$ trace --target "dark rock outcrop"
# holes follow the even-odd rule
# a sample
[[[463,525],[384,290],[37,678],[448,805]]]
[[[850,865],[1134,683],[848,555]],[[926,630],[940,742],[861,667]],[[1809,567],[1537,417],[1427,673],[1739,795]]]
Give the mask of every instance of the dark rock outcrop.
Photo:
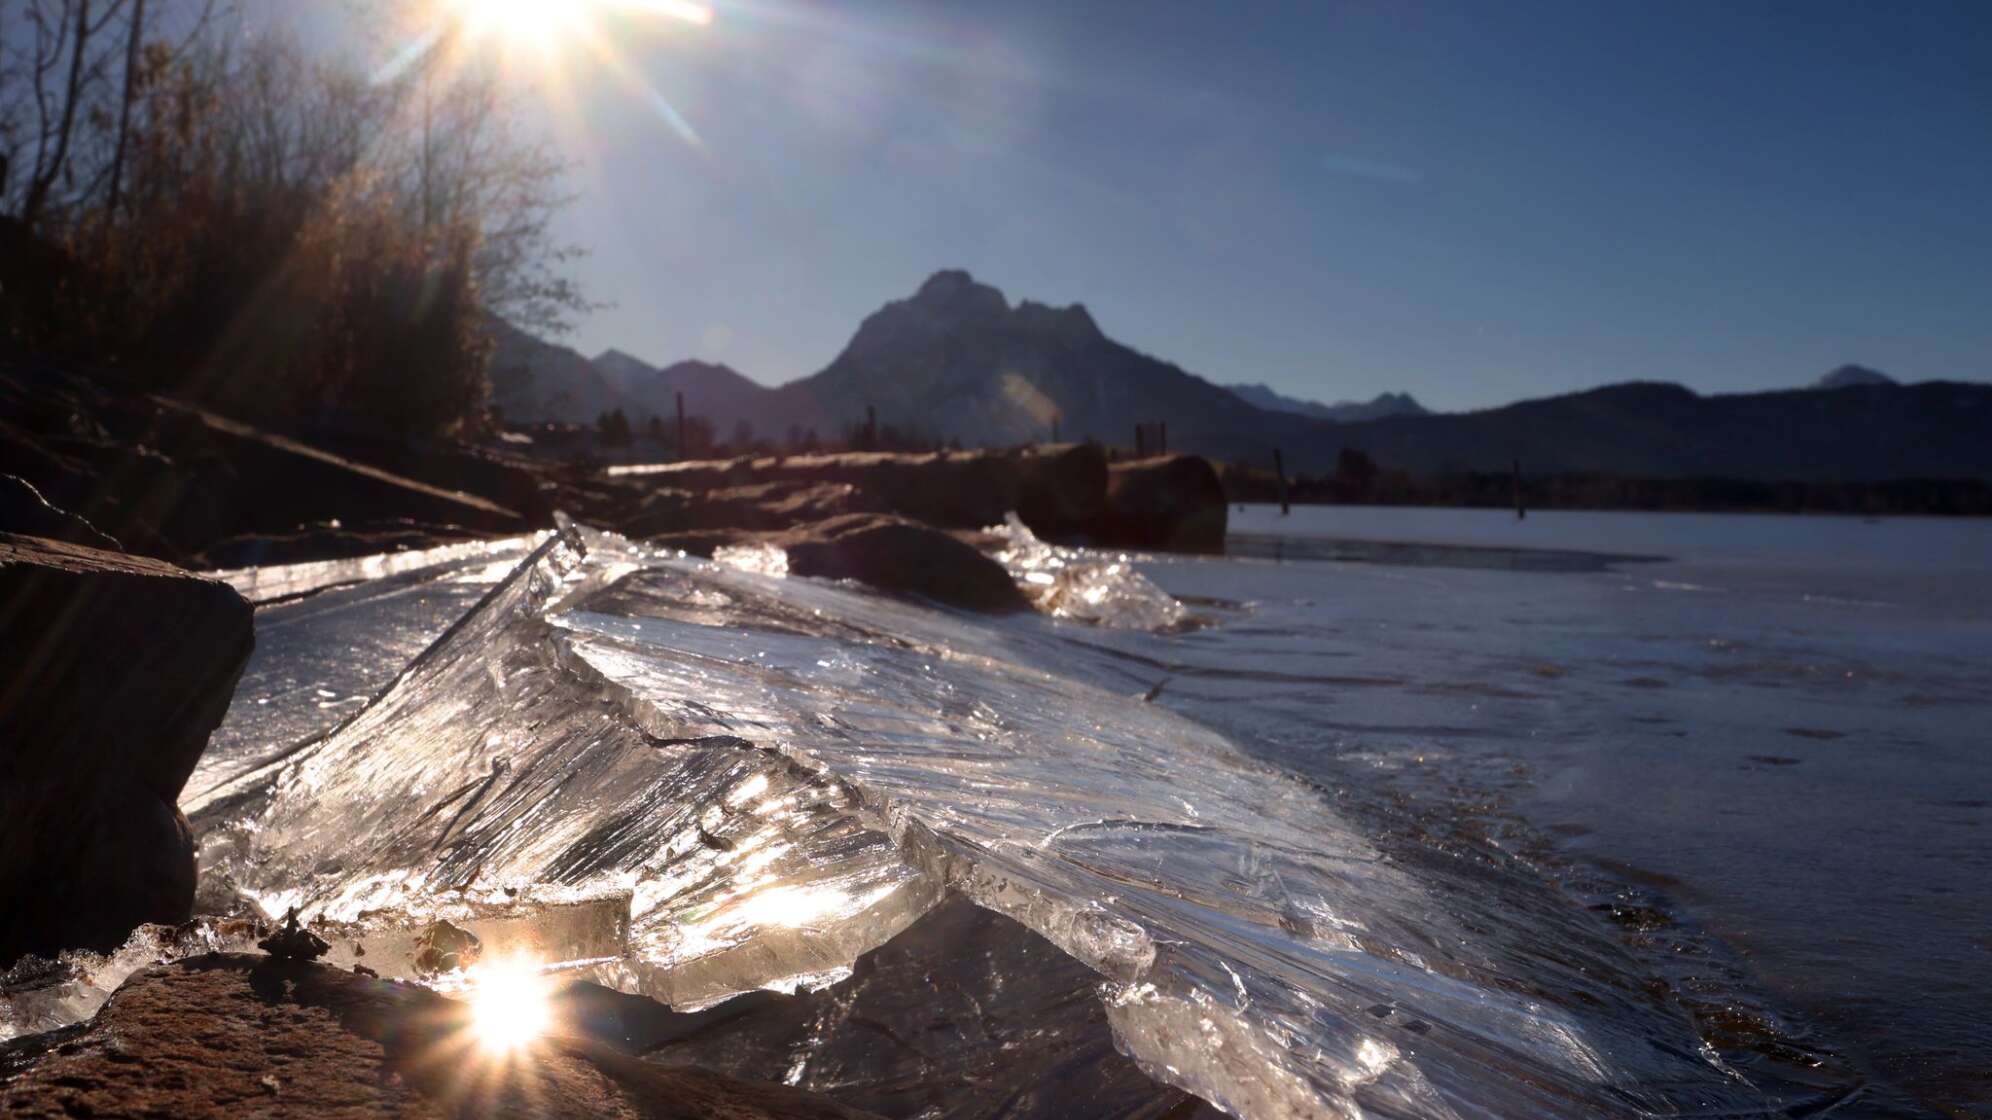
[[[853,513],[765,538],[786,552],[790,574],[859,581],[882,590],[919,595],[946,604],[975,610],[1005,612],[1032,609],[1004,567],[967,544],[940,530],[888,515]]]
[[[389,982],[310,963],[216,954],[139,972],[125,983],[86,1028],[62,1035],[0,1090],[0,1111],[11,1117],[303,1117],[631,1117],[727,1120],[858,1120],[868,1115],[801,1089],[646,1063],[581,1038],[554,1035],[501,1057],[484,1052],[473,1042],[468,1006],[416,986]]]
[[[133,552],[183,563],[217,543],[241,535],[280,536],[309,524],[339,521],[349,526],[401,522],[452,527],[451,536],[520,531],[536,521],[486,497],[416,479],[163,398],[120,392],[49,367],[0,364],[0,472],[21,477],[55,506],[71,511]],[[539,488],[530,473],[487,456],[434,449],[406,452],[408,462],[449,481],[469,481],[538,502]]]
[[[1228,517],[1225,491],[1211,463],[1199,457],[1178,455],[1116,463],[1111,467],[1104,515],[1099,519],[1092,543],[1101,546],[1184,552],[1222,553]]]
[[[751,501],[794,523],[835,512],[889,512],[945,528],[982,528],[999,523],[1013,510],[1036,532],[1054,538],[1081,532],[1104,510],[1108,465],[1100,447],[1084,444],[1035,447],[1010,451],[939,452],[928,454],[874,452],[685,462],[636,478],[654,491],[630,529],[638,536],[711,528],[778,528],[737,518],[722,520],[719,510]],[[776,496],[795,504],[807,498],[809,508],[774,509],[769,501]],[[832,499],[851,508],[829,509]]]
[[[0,534],[0,647],[8,651],[8,669],[0,678],[0,936],[0,964],[29,951],[116,947],[140,922],[181,922],[189,916],[195,885],[193,849],[185,820],[175,808],[179,793],[223,715],[253,643],[251,607],[229,587],[159,562],[51,540]]]

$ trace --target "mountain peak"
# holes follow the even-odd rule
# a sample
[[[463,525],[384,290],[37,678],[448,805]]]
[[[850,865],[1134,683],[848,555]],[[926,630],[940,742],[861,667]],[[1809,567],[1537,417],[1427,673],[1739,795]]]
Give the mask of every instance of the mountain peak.
[[[1079,303],[1059,308],[1029,300],[1020,301],[1012,315],[1018,325],[1027,331],[1049,335],[1070,343],[1083,343],[1104,339],[1104,335],[1084,305]]]
[[[1009,311],[1009,306],[1002,292],[994,287],[976,282],[967,270],[951,269],[936,272],[923,283],[910,302],[921,307],[938,312],[999,314]]]
[[[1839,389],[1858,386],[1892,386],[1898,384],[1894,379],[1883,373],[1857,364],[1845,364],[1821,377],[1813,386],[1820,389]]]

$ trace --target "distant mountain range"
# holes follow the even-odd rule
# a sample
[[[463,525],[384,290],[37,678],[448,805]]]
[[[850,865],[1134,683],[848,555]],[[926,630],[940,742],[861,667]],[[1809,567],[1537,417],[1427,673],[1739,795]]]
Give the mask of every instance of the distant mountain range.
[[[1360,421],[1402,415],[1426,415],[1430,412],[1408,394],[1384,392],[1369,402],[1347,401],[1330,404],[1282,395],[1264,384],[1240,384],[1224,385],[1227,390],[1259,408],[1340,422]]]
[[[634,420],[652,415],[675,417],[677,395],[684,394],[688,410],[711,420],[722,439],[743,419],[751,424],[765,417],[769,390],[727,366],[688,359],[659,369],[618,350],[610,349],[592,361],[621,396],[626,413]]]
[[[944,271],[867,317],[840,354],[820,372],[776,388],[763,387],[725,366],[685,361],[660,369],[613,349],[592,360],[499,323],[494,326],[493,398],[508,418],[587,422],[618,406],[639,426],[652,414],[671,416],[680,391],[690,413],[708,417],[723,440],[743,421],[774,442],[810,429],[835,439],[873,407],[882,423],[972,445],[1004,445],[1059,436],[1129,444],[1136,423],[1167,423],[1170,449],[1265,465],[1279,447],[1291,471],[1331,472],[1343,448],[1363,450],[1382,466],[1417,473],[1507,469],[1518,458],[1528,472],[1849,482],[1914,477],[1992,478],[1992,385],[1941,382],[1901,385],[1871,369],[1845,365],[1806,389],[1706,397],[1670,383],[1629,383],[1468,413],[1432,414],[1405,393],[1333,405],[1282,396],[1264,385],[1221,386],[1108,338],[1082,304],[1058,308],[1026,300],[1016,305],[963,271]]]

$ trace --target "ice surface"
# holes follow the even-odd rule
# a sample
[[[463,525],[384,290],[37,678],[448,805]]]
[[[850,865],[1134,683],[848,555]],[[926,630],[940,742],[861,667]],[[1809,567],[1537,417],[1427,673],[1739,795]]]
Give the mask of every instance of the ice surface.
[[[1705,1058],[1679,1014],[1614,979],[1610,944],[1543,945],[1570,917],[1535,912],[1495,874],[1476,898],[1393,853],[1337,812],[1334,793],[1248,757],[1224,736],[1106,684],[1116,676],[1038,617],[985,620],[831,585],[658,555],[609,536],[572,529],[546,541],[347,723],[200,789],[185,807],[203,835],[204,877],[276,914],[291,904],[332,922],[383,961],[406,959],[409,932],[441,916],[532,945],[556,967],[689,1008],[760,987],[821,988],[954,892],[1027,928],[1092,971],[1119,1047],[1152,1075],[1242,1116],[1754,1114],[1763,1096]],[[1105,558],[1038,554],[1011,561],[1060,581]],[[300,647],[335,629],[330,615],[296,625],[281,641]]]

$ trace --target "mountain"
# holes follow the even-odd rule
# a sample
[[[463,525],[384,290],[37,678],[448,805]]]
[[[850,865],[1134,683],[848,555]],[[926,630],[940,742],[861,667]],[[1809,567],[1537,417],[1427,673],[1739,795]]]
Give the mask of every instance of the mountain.
[[[1055,423],[1060,436],[1130,443],[1137,422],[1167,422],[1170,447],[1267,458],[1277,440],[1303,441],[1318,421],[1257,408],[1215,384],[1107,338],[1082,304],[1059,308],[1027,300],[1012,306],[1001,292],[960,271],[942,271],[929,278],[912,297],[889,303],[866,318],[845,348],[823,371],[774,391],[775,424],[813,426],[828,434],[862,419],[868,406],[875,407],[881,424],[909,426],[933,437],[959,439],[966,444],[1004,445],[1050,437]]]
[[[1363,408],[1389,406],[1394,415],[1336,420],[1257,406],[1241,395],[1107,337],[1085,307],[1011,301],[964,271],[933,274],[911,297],[890,302],[866,318],[837,357],[819,373],[770,390],[723,366],[686,362],[659,369],[613,350],[590,362],[572,351],[503,331],[492,378],[507,416],[529,419],[533,407],[582,421],[620,403],[638,423],[649,412],[671,416],[676,392],[685,392],[688,413],[708,417],[723,440],[743,418],[775,442],[802,428],[835,440],[875,407],[880,423],[970,445],[999,446],[1059,436],[1129,445],[1135,424],[1166,423],[1169,448],[1264,466],[1279,448],[1291,472],[1333,473],[1342,450],[1362,450],[1381,466],[1426,475],[1462,470],[1505,471],[1519,458],[1525,472],[1849,482],[1919,477],[1992,478],[1992,385],[1940,382],[1901,385],[1857,366],[1836,370],[1817,387],[1765,393],[1702,396],[1674,383],[1632,382],[1462,414],[1427,414],[1406,397],[1387,394]]]
[[[1430,412],[1408,394],[1384,392],[1369,402],[1343,401],[1332,405],[1283,395],[1264,384],[1248,384],[1241,383],[1223,386],[1236,395],[1259,408],[1341,422],[1368,420],[1400,415],[1425,415]]]
[[[1358,447],[1384,466],[1428,475],[1459,469],[1502,470],[1519,458],[1525,472],[1549,474],[1590,472],[1657,477],[1723,477],[1769,481],[1862,482],[1909,478],[1992,478],[1992,385],[1947,382],[1855,384],[1840,388],[1703,396],[1677,384],[1644,382],[1621,384],[1471,413],[1391,418],[1338,426],[1323,434],[1327,445]]]
[[[1011,305],[1001,292],[958,270],[936,273],[912,297],[889,303],[867,318],[841,354],[822,372],[774,391],[781,422],[807,415],[833,432],[874,404],[882,423],[910,424],[934,435],[993,445],[1045,438],[1055,417],[1064,438],[1094,436],[1125,446],[1136,422],[1167,422],[1169,448],[1265,465],[1280,448],[1291,471],[1332,473],[1343,449],[1362,450],[1385,467],[1427,474],[1459,470],[1506,471],[1518,457],[1527,472],[1821,481],[1864,481],[1917,477],[1992,478],[1992,386],[1941,382],[1905,385],[1839,370],[1830,379],[1838,388],[1704,396],[1672,383],[1627,383],[1464,414],[1402,414],[1341,422],[1260,407],[1218,385],[1108,338],[1082,305],[1056,308],[1029,301]]]
[[[1878,371],[1855,364],[1843,365],[1823,376],[1815,384],[1815,388],[1829,390],[1858,386],[1869,386],[1878,385],[1891,386],[1899,384],[1894,379]]]
[[[486,324],[495,349],[489,367],[493,403],[510,419],[524,421],[548,420],[592,424],[601,413],[622,404],[622,396],[612,383],[587,359],[570,348],[546,342],[494,317]]]
[[[631,421],[641,423],[653,414],[669,420],[675,416],[677,394],[683,393],[687,414],[701,416],[713,421],[715,433],[728,439],[740,421],[757,425],[769,412],[771,391],[725,365],[693,360],[681,361],[667,367],[654,367],[620,350],[610,349],[595,357],[592,364],[620,395]]]

